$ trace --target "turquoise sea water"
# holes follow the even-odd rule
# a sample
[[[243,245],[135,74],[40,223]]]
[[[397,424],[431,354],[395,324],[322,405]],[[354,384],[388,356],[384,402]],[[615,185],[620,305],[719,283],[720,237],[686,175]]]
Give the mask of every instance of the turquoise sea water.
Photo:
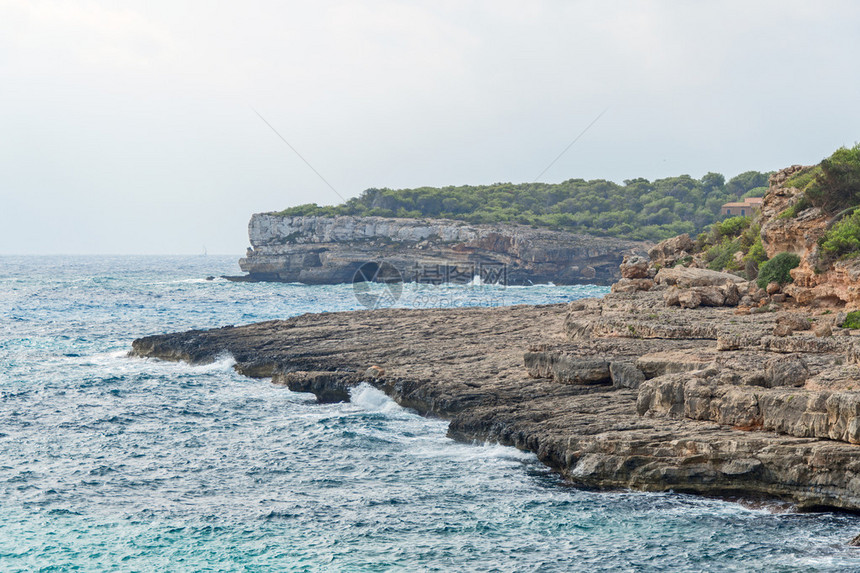
[[[237,274],[235,257],[203,257],[0,257],[0,571],[780,571],[860,571],[860,552],[844,544],[860,530],[860,517],[847,515],[800,514],[682,495],[584,491],[568,487],[527,453],[494,445],[458,444],[445,437],[446,423],[406,411],[372,388],[358,388],[349,404],[319,405],[309,396],[235,374],[230,357],[202,367],[125,357],[133,338],[147,334],[252,322],[300,314],[358,308],[351,287],[237,283],[204,280],[207,275]],[[603,287],[457,287],[421,292],[407,285],[399,304],[425,306],[559,302],[606,292]]]

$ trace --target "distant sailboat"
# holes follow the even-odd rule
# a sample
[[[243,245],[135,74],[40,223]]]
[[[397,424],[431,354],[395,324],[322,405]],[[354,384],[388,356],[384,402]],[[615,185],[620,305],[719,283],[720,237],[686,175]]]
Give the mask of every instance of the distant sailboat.
[[[202,256],[206,257],[208,254],[206,246],[204,244],[203,249],[203,251]]]

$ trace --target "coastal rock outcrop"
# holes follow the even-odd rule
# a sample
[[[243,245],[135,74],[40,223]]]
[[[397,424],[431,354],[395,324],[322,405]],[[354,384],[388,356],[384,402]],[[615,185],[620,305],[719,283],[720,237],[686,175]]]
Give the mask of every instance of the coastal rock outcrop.
[[[528,449],[574,484],[591,487],[774,498],[791,501],[801,509],[835,508],[860,510],[860,358],[853,336],[816,337],[812,330],[798,330],[785,337],[771,335],[780,320],[787,325],[796,319],[775,312],[736,314],[732,308],[708,307],[685,309],[665,306],[661,291],[614,294],[564,305],[422,310],[380,310],[305,316],[247,326],[146,337],[133,342],[134,355],[204,362],[232,353],[240,373],[268,377],[297,391],[313,392],[322,401],[345,400],[354,386],[364,383],[377,387],[405,407],[450,420],[448,435],[461,441],[486,440]],[[810,316],[813,326],[829,320],[829,315]]]
[[[232,279],[330,284],[352,282],[357,270],[368,262],[386,262],[399,270],[404,281],[470,282],[476,275],[486,282],[502,282],[513,285],[546,283],[565,284],[610,284],[620,278],[619,265],[625,255],[644,255],[649,245],[641,242],[586,236],[519,225],[472,225],[459,221],[340,216],[336,217],[300,216],[283,216],[276,214],[254,214],[249,224],[249,236],[252,247],[238,263],[247,276]]]

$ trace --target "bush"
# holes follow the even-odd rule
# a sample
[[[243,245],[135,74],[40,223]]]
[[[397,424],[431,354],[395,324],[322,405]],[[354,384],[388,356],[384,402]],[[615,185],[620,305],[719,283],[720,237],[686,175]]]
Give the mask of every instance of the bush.
[[[848,313],[846,318],[840,326],[843,328],[860,329],[860,311],[852,311]]]
[[[362,216],[446,218],[477,223],[518,223],[598,235],[657,241],[685,233],[695,235],[722,218],[721,207],[725,202],[737,199],[738,195],[766,184],[767,174],[750,171],[732,179],[730,186],[720,174],[710,173],[698,180],[686,175],[649,181],[643,178],[627,180],[622,184],[601,180],[570,179],[557,184],[541,183],[497,183],[474,186],[469,185],[404,189],[371,188],[342,204],[334,206],[303,205],[282,211],[280,215],[343,215]]]
[[[743,216],[736,216],[724,220],[715,224],[716,230],[719,237],[737,237],[745,230],[750,227],[751,222],[751,218]]]
[[[757,187],[750,190],[745,193],[741,196],[741,199],[751,198],[755,198],[764,197],[768,190],[768,186],[760,186],[762,187]]]
[[[860,202],[860,143],[851,148],[842,147],[821,162],[819,171],[812,182],[808,185],[805,194],[814,205],[831,212],[856,205]]]
[[[857,208],[852,214],[836,223],[832,228],[823,235],[819,242],[820,247],[823,253],[830,258],[856,256],[860,255],[860,208]]]
[[[786,219],[795,217],[804,210],[813,206],[812,203],[805,193],[800,195],[798,200],[788,208],[778,215],[778,219]]]
[[[721,243],[710,248],[706,254],[706,258],[709,262],[708,269],[720,271],[724,269],[731,270],[739,270],[739,266],[733,256],[742,249],[737,239],[734,240],[724,239]]]
[[[800,257],[791,253],[780,253],[762,264],[759,269],[759,273],[757,283],[760,288],[765,288],[769,283],[775,282],[781,285],[793,282],[789,271],[797,267],[800,262]]]
[[[763,247],[760,236],[759,236],[749,249],[744,258],[745,261],[754,263],[757,269],[763,262],[767,261],[766,253]]]
[[[785,181],[783,185],[786,187],[793,187],[803,191],[812,183],[821,171],[820,165],[804,169],[794,174]]]

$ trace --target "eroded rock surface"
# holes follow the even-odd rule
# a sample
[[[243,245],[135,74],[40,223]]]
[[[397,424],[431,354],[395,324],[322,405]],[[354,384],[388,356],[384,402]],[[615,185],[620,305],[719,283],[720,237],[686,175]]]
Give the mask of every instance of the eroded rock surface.
[[[268,377],[295,390],[313,392],[323,401],[347,399],[351,387],[364,382],[381,389],[402,405],[450,420],[449,435],[460,440],[491,440],[529,450],[573,483],[590,487],[680,491],[713,495],[768,496],[792,501],[802,508],[860,509],[860,426],[860,391],[856,349],[851,336],[818,337],[809,329],[782,337],[772,336],[778,313],[736,314],[729,308],[667,308],[659,292],[610,295],[565,305],[431,310],[385,310],[311,315],[248,326],[147,337],[133,342],[134,355],[205,363],[228,351],[236,358],[238,370],[251,376]]]

